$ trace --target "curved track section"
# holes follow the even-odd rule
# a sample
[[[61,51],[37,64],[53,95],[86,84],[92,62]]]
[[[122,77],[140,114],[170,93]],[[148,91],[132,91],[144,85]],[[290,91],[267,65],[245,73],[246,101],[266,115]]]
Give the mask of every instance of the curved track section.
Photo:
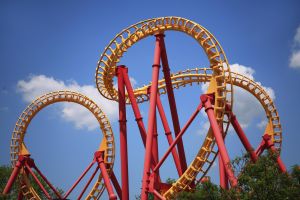
[[[103,54],[101,56],[96,69],[96,85],[101,95],[108,99],[118,101],[118,97],[116,89],[113,86],[113,79],[115,75],[115,70],[118,63],[123,55],[129,48],[142,39],[159,33],[163,33],[166,31],[177,31],[182,32],[194,38],[200,45],[203,49],[210,63],[210,67],[212,70],[212,75],[215,79],[217,84],[216,101],[215,108],[218,121],[222,120],[224,112],[226,99],[231,105],[232,97],[231,99],[232,88],[226,88],[225,78],[225,74],[230,74],[230,70],[226,56],[222,48],[217,40],[210,32],[200,25],[188,19],[173,16],[171,17],[163,17],[150,19],[139,22],[125,29],[114,38],[105,49]],[[136,99],[138,103],[145,101],[144,96],[136,94]],[[126,98],[126,100],[128,104],[130,99]]]
[[[281,148],[282,138],[282,130],[279,115],[274,103],[271,98],[262,86],[251,79],[243,75],[231,71],[232,85],[242,88],[252,94],[260,103],[264,109],[269,124],[271,128],[270,134],[274,143],[276,149],[280,152]],[[204,145],[200,149],[197,154],[196,158],[192,162],[186,171],[172,186],[164,195],[166,198],[170,198],[180,191],[187,188],[189,184],[192,180],[195,180],[196,176],[200,175],[201,179],[206,175],[213,163],[217,155],[218,151],[217,146],[212,145],[207,148],[204,141]],[[191,86],[194,84],[206,83],[210,81],[212,77],[210,68],[198,68],[194,69],[190,69],[173,74],[171,78],[172,80],[173,89],[178,89],[182,87]],[[145,101],[149,99],[147,92],[147,88],[152,84],[149,84],[135,91],[139,95],[144,97]],[[166,94],[166,87],[164,79],[159,80],[159,84],[158,88],[161,95]],[[209,156],[205,157],[208,151],[210,152]],[[226,78],[226,82],[230,80]],[[213,142],[214,145],[214,139]]]
[[[16,162],[18,158],[25,135],[27,128],[34,116],[42,109],[49,105],[59,102],[71,102],[79,104],[83,106],[89,110],[96,118],[99,123],[101,130],[103,134],[103,139],[105,143],[106,148],[104,158],[105,162],[109,167],[110,171],[113,167],[115,156],[115,146],[113,133],[109,121],[103,112],[98,106],[97,104],[84,95],[76,92],[68,91],[56,91],[44,95],[38,98],[31,103],[23,112],[20,116],[15,126],[12,136],[10,148],[10,152],[12,166],[15,166]],[[104,185],[102,182],[102,178],[101,173],[89,194],[86,198],[89,199],[97,199],[102,193],[104,189]],[[26,184],[23,184],[22,189],[24,196],[28,199],[39,199],[36,193],[31,186],[28,180],[24,180]],[[22,176],[25,178],[27,176]]]
[[[108,99],[118,101],[118,94],[116,90],[113,86],[113,79],[115,75],[116,66],[125,52],[133,45],[145,37],[168,31],[177,31],[185,33],[195,39],[203,49],[209,61],[211,70],[211,75],[210,84],[212,84],[214,90],[209,92],[214,92],[215,96],[214,110],[217,121],[220,125],[227,124],[226,131],[228,130],[229,121],[224,120],[225,105],[228,104],[232,105],[233,101],[232,94],[233,93],[231,81],[229,65],[225,54],[220,44],[210,32],[200,25],[190,20],[178,17],[160,17],[139,22],[125,29],[114,38],[105,49],[103,54],[101,56],[96,69],[96,85],[101,95]],[[214,137],[212,132],[208,131],[207,135],[201,148],[202,149],[201,154],[196,157],[191,165],[179,179],[176,183],[165,195],[166,197],[180,190],[187,188],[197,175],[197,169],[201,169],[203,165],[209,161],[208,159],[214,145]],[[136,102],[141,103],[148,100],[147,96],[139,93],[135,93]],[[125,102],[130,103],[128,96]]]

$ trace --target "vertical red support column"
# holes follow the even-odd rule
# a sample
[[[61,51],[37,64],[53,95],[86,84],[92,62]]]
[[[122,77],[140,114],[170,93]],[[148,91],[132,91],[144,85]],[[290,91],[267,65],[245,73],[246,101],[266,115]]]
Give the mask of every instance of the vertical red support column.
[[[171,78],[170,74],[170,70],[169,66],[168,61],[165,44],[164,41],[164,34],[157,34],[156,37],[160,38],[161,58],[162,62],[163,70],[166,86],[169,103],[173,124],[175,135],[176,136],[178,135],[180,131],[180,127],[178,115],[177,110],[176,103],[173,90]],[[185,153],[183,144],[182,139],[180,139],[177,146],[178,148],[178,152],[180,160],[182,172],[184,172],[187,168]]]
[[[257,156],[254,150],[246,136],[235,115],[230,111],[230,115],[229,118],[232,125],[234,129],[242,143],[245,148],[250,155],[252,161],[255,162],[256,162],[257,158]]]
[[[129,191],[128,170],[128,160],[127,143],[127,139],[126,114],[126,110],[125,91],[124,80],[122,70],[125,70],[124,66],[119,66],[117,69],[116,74],[118,78],[118,89],[119,109],[119,115],[120,135],[120,145],[121,165],[121,174],[122,194],[122,200],[129,200]]]
[[[152,83],[150,95],[150,105],[148,117],[148,128],[146,142],[146,150],[145,155],[144,168],[142,184],[142,189],[141,198],[142,200],[146,200],[148,199],[148,195],[149,187],[150,179],[149,181],[150,175],[151,157],[152,151],[151,151],[153,140],[154,127],[154,123],[156,108],[157,93],[158,87],[159,70],[160,66],[160,56],[161,52],[160,45],[160,37],[156,37],[156,41],[154,57],[154,63],[152,67]]]
[[[154,125],[153,142],[152,152],[153,154],[153,160],[156,165],[159,161],[158,143],[158,136],[157,127],[157,123],[156,112],[155,114],[154,121]],[[155,184],[154,185],[154,190],[158,190],[160,189],[159,180],[159,170],[156,171],[152,173],[154,173],[154,183],[157,183]],[[154,195],[154,200],[158,200],[157,199]]]
[[[204,104],[206,113],[207,113],[211,127],[217,143],[222,160],[224,167],[225,165],[225,170],[231,185],[233,187],[237,186],[237,180],[235,176],[234,175],[230,161],[224,142],[223,137],[216,119],[214,113],[210,98],[212,98],[207,95],[201,95],[201,97],[200,98],[202,103]]]

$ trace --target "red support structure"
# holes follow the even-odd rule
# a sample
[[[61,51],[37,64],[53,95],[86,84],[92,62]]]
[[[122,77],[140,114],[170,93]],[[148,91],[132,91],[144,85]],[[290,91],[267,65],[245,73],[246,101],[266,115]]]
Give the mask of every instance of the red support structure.
[[[85,170],[82,174],[76,181],[72,186],[67,192],[63,198],[64,199],[66,199],[69,195],[74,189],[86,174],[91,168],[96,161],[95,159],[94,159]]]
[[[220,187],[224,189],[229,189],[228,180],[228,175],[227,177],[225,166],[222,160],[220,153],[218,155],[219,166],[220,182]],[[222,134],[223,140],[225,139],[225,135],[223,129],[223,125],[220,125],[220,130]],[[225,141],[224,142],[225,144]]]
[[[157,123],[156,114],[155,112],[154,123],[154,128],[153,139],[153,143],[152,152],[154,156],[153,158],[153,162],[156,164],[157,164],[159,160],[158,144],[158,140]],[[160,186],[159,181],[160,183],[159,175],[159,171],[158,169],[155,173],[154,171],[154,188],[155,190],[159,190],[160,189],[159,184]]]
[[[44,187],[37,177],[31,169],[31,167],[27,164],[29,163],[25,162],[26,171],[27,169],[30,174],[31,174],[35,181],[41,189],[43,193],[44,193],[47,198],[47,199],[51,199],[50,195],[49,194]]]
[[[198,114],[202,108],[202,103],[200,103],[197,108],[195,112],[194,112],[190,118],[186,123],[182,129],[176,137],[175,139],[169,147],[165,154],[164,155],[158,163],[153,170],[154,172],[159,169],[168,156],[172,151],[174,149],[175,145],[177,145],[179,141],[182,137],[185,132],[190,125]]]
[[[19,156],[19,159],[18,159],[14,168],[9,179],[8,180],[8,181],[3,191],[3,193],[4,195],[9,193],[13,184],[15,181],[24,163],[24,161],[25,161],[23,156]]]
[[[126,112],[126,108],[125,91],[124,78],[123,74],[121,70],[125,70],[125,66],[121,66],[117,68],[118,85],[118,89],[119,109],[119,114],[120,134],[120,145],[121,165],[121,174],[122,194],[122,200],[129,200],[129,191],[128,170],[128,158],[127,145],[127,141]]]
[[[148,198],[149,185],[150,181],[149,179],[150,177],[150,172],[151,160],[152,152],[151,150],[153,141],[154,123],[156,108],[156,104],[158,85],[159,72],[160,64],[160,56],[161,52],[160,45],[160,38],[156,36],[156,41],[154,59],[154,63],[152,67],[152,83],[150,95],[150,105],[148,117],[148,128],[146,142],[146,148],[144,164],[144,168],[142,184],[142,188],[141,199],[143,200],[147,200]]]
[[[163,125],[166,137],[170,146],[173,142],[173,140],[170,128],[168,124],[167,120],[162,104],[159,94],[157,96],[157,108]],[[180,176],[184,173],[182,171],[180,162],[179,157],[177,153],[176,148],[173,148],[172,150],[172,154],[177,171],[179,176]]]
[[[113,184],[118,195],[121,200],[122,198],[122,191],[118,181],[114,173],[114,171],[111,171],[110,177]]]
[[[113,188],[110,182],[109,174],[108,173],[104,162],[103,157],[104,152],[101,152],[99,151],[95,153],[95,156],[98,163],[98,165],[102,174],[102,175],[104,182],[106,188],[108,193],[109,197],[110,200],[116,200],[117,198],[117,197],[114,193]]]
[[[229,112],[229,116],[228,116],[233,127],[238,136],[242,143],[245,148],[250,155],[252,161],[255,162],[256,162],[257,158],[257,156],[254,150],[246,136],[235,115],[234,115],[231,110],[227,109]]]
[[[30,158],[30,155],[20,155],[17,162],[9,179],[3,191],[3,194],[8,194],[10,191],[12,186],[19,174],[21,169],[23,168],[25,172],[28,176],[30,173],[34,180],[40,188],[45,195],[47,199],[51,199],[51,197],[48,192],[38,178],[31,168],[35,169],[36,172],[40,175],[42,179],[53,191],[59,199],[63,199],[62,198],[61,196],[53,186],[46,178],[42,173],[36,166],[33,159]],[[19,193],[18,198],[22,198],[22,193]]]
[[[160,42],[159,44],[161,49],[161,57],[163,69],[167,92],[171,114],[175,135],[176,136],[179,134],[180,130],[180,126],[179,121],[176,104],[175,98],[173,90],[171,78],[166,49],[164,41],[164,34],[157,34],[155,38],[159,38]],[[178,152],[180,160],[182,172],[183,172],[187,169],[187,165],[186,160],[184,148],[182,140],[180,139],[177,145],[178,149]]]
[[[271,140],[271,136],[266,133],[267,134],[264,134],[262,138],[263,138],[262,141],[259,146],[255,151],[257,156],[261,155],[265,149],[268,149],[272,151],[272,153],[278,153],[274,146],[274,144]],[[287,170],[284,164],[281,159],[280,155],[278,154],[276,159],[278,164],[278,166],[280,170],[282,173],[286,173],[287,171]]]
[[[219,153],[218,155],[219,166],[220,182],[220,187],[223,189],[227,189],[229,188],[228,183],[228,178],[225,170],[225,166],[224,165],[221,157]]]
[[[225,165],[225,170],[231,185],[233,187],[237,186],[237,180],[235,176],[234,175],[228,154],[224,142],[223,137],[216,119],[214,114],[214,110],[212,106],[211,101],[212,97],[208,95],[201,95],[200,100],[201,98],[201,101],[205,107],[205,110],[208,116],[211,127],[217,143],[222,160],[224,167]]]
[[[122,72],[124,83],[126,87],[131,104],[135,117],[136,121],[140,131],[141,137],[144,145],[145,147],[146,141],[146,131],[140,111],[138,107],[138,105],[134,96],[133,89],[129,79],[128,72],[128,68],[122,65],[117,67],[120,72]]]
[[[59,199],[62,199],[62,196],[60,194],[55,188],[42,173],[37,167],[34,162],[33,164],[32,162],[32,166],[35,170],[42,178],[52,190]]]
[[[88,187],[96,174],[98,172],[99,168],[99,166],[97,166],[92,175],[88,181],[84,188],[77,199],[78,200],[80,200]]]

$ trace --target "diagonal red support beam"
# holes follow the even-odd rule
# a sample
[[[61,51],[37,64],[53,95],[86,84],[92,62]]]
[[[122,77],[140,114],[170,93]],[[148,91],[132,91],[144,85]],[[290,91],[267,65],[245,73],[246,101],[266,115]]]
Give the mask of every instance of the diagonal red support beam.
[[[4,189],[3,192],[4,195],[9,194],[9,193],[11,189],[13,184],[18,176],[21,169],[23,165],[25,160],[24,161],[24,156],[19,156],[19,157],[12,172]]]
[[[88,166],[85,170],[81,175],[72,186],[67,192],[63,198],[64,199],[66,199],[78,184],[86,174],[91,168],[96,161],[94,159]]]
[[[163,125],[166,137],[170,146],[173,143],[173,139],[169,125],[165,114],[161,100],[159,95],[158,93],[157,100],[157,108]],[[180,162],[179,157],[177,153],[176,148],[173,148],[172,150],[172,154],[177,171],[179,176],[180,176],[184,173],[182,171]]]
[[[200,103],[197,108],[195,112],[194,112],[190,118],[186,123],[182,129],[176,137],[164,155],[158,163],[153,170],[154,172],[159,169],[168,156],[172,151],[173,148],[174,150],[175,145],[177,145],[179,141],[182,137],[185,132],[193,121],[198,114],[202,108],[202,103]]]
[[[108,192],[109,200],[116,200],[117,198],[117,197],[114,193],[113,188],[110,182],[110,178],[104,162],[103,157],[104,152],[100,151],[99,151],[95,153],[95,157],[98,163],[98,165],[100,169],[104,182],[107,192]]]
[[[114,171],[111,171],[110,177],[113,184],[118,195],[121,200],[122,198],[122,191],[118,181],[114,173]]]
[[[50,200],[51,198],[51,197],[45,188],[39,180],[35,174],[32,170],[30,166],[27,162],[26,160],[25,163],[26,170],[28,170],[28,171],[34,179],[35,181],[38,185],[44,194],[45,194],[46,198]]]
[[[99,169],[99,167],[98,165],[90,178],[86,184],[84,188],[77,199],[78,200],[80,200],[88,187],[89,186],[91,182],[94,178]]]
[[[169,103],[173,124],[175,135],[176,136],[179,134],[180,130],[180,125],[177,110],[175,98],[173,90],[171,78],[170,74],[170,70],[168,62],[167,54],[164,39],[164,34],[159,34],[155,35],[160,39],[161,57],[163,70],[166,86]],[[182,172],[183,172],[187,169],[187,165],[184,148],[183,141],[180,139],[177,146],[181,165]]]
[[[238,136],[244,147],[250,155],[252,161],[255,162],[256,162],[257,158],[257,156],[247,137],[238,121],[236,117],[229,106],[230,105],[226,105],[226,109],[228,112],[227,116],[228,116],[233,127]]]
[[[144,145],[145,147],[146,141],[146,130],[144,125],[142,116],[139,109],[138,105],[134,96],[133,90],[128,74],[128,68],[123,65],[119,66],[118,65],[118,70],[123,73],[122,74],[124,82],[131,104],[135,117],[137,123],[141,136]]]
[[[234,175],[231,164],[230,163],[230,159],[226,148],[224,142],[222,134],[218,123],[216,119],[214,114],[214,110],[212,106],[211,101],[212,97],[208,95],[205,94],[200,96],[201,101],[205,107],[205,110],[207,114],[211,127],[213,131],[214,136],[219,149],[219,152],[221,156],[224,167],[225,165],[225,170],[228,178],[232,187],[236,187],[237,185],[237,180],[235,176]]]
[[[269,134],[265,133],[262,137],[263,138],[262,141],[256,151],[257,156],[258,155],[261,155],[265,149],[269,149],[272,152],[278,154],[275,156],[277,156],[276,160],[279,168],[282,173],[286,173],[287,171],[287,170],[280,156],[274,146],[274,144],[271,139],[271,136]]]
[[[33,161],[32,166],[36,171],[42,178],[46,183],[52,190],[59,199],[63,199],[61,195],[56,189],[50,182],[37,167]]]

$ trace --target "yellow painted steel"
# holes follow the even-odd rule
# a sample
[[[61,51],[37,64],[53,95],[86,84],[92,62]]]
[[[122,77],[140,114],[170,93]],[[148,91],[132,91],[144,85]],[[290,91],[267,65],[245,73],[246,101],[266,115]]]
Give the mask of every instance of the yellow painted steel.
[[[225,132],[228,130],[229,124],[228,120],[224,120],[225,106],[227,104],[232,105],[233,97],[233,92],[231,80],[231,75],[229,65],[225,54],[221,46],[214,36],[210,32],[200,25],[190,20],[184,18],[171,16],[172,17],[163,17],[150,19],[139,22],[125,29],[114,38],[105,49],[103,54],[101,56],[96,69],[96,85],[101,95],[108,99],[118,101],[118,94],[116,90],[113,86],[113,79],[115,75],[115,69],[124,53],[134,44],[144,38],[153,35],[158,32],[163,33],[167,31],[177,31],[182,32],[194,38],[203,49],[209,61],[211,70],[209,71],[214,81],[209,88],[214,90],[215,96],[214,111],[218,124],[225,125]],[[194,180],[197,174],[195,169],[201,169],[202,165],[206,163],[214,145],[214,138],[212,132],[208,131],[207,135],[201,148],[201,155],[198,155],[193,162],[195,164],[189,167],[186,171],[172,187],[172,188],[163,195],[168,198],[172,196],[183,189],[188,188],[190,183]],[[135,97],[137,102],[141,103],[149,99],[148,94],[138,92],[145,88],[138,88],[134,90]],[[126,102],[130,103],[128,96],[126,96]]]
[[[44,95],[38,98],[31,103],[23,112],[20,116],[17,122],[12,135],[10,150],[11,150],[11,160],[12,166],[15,166],[17,160],[20,155],[29,154],[29,152],[25,146],[24,141],[25,134],[28,126],[35,115],[42,109],[51,104],[59,102],[71,102],[79,104],[86,108],[94,115],[98,122],[103,135],[103,139],[100,146],[100,150],[104,150],[104,160],[108,167],[109,172],[113,167],[115,156],[115,145],[114,138],[110,123],[109,121],[99,106],[94,102],[84,95],[76,92],[68,91],[56,91]],[[23,172],[22,175],[19,179],[22,185],[21,189],[25,198],[28,199],[40,199],[37,194],[31,186],[29,181],[26,175]],[[100,174],[93,187],[85,199],[97,199],[102,193],[105,188],[102,182],[102,178],[101,174]]]
[[[203,27],[196,23],[190,20],[178,17],[160,17],[139,22],[125,29],[114,38],[105,49],[99,60],[95,75],[97,88],[102,96],[111,100],[118,101],[117,91],[113,86],[113,79],[115,75],[115,69],[124,53],[134,44],[144,38],[153,35],[158,32],[162,33],[168,31],[180,31],[194,38],[200,45],[203,49],[210,63],[209,68],[198,68],[181,71],[171,75],[172,87],[177,89],[195,84],[205,83],[209,83],[207,93],[215,93],[215,102],[214,107],[215,113],[218,123],[224,127],[226,134],[230,123],[225,116],[225,104],[232,106],[233,100],[233,85],[242,88],[255,96],[264,108],[268,120],[268,124],[266,128],[267,133],[271,135],[276,149],[281,150],[282,135],[282,131],[278,113],[273,101],[261,85],[246,77],[238,73],[230,72],[229,65],[225,54],[222,48],[214,36]],[[35,100],[24,110],[16,124],[11,141],[11,159],[13,167],[19,155],[29,153],[23,143],[26,130],[31,120],[40,110],[48,105],[58,102],[67,101],[77,103],[84,106],[94,114],[98,121],[104,136],[99,148],[101,150],[105,150],[105,161],[109,166],[109,171],[112,169],[115,155],[114,137],[108,120],[104,114],[98,106],[84,95],[69,91],[60,91],[47,94]],[[209,130],[196,156],[182,176],[166,191],[162,195],[167,199],[173,198],[178,192],[186,189],[190,189],[189,186],[197,177],[204,177],[212,165],[218,152],[212,132]],[[23,184],[21,188],[24,195],[27,199],[40,199],[32,188],[26,175],[22,174],[20,180]],[[105,185],[101,182],[102,178],[101,173],[86,199],[99,199],[103,192]],[[134,94],[137,102],[141,103],[149,100],[147,89],[151,84],[135,89]],[[166,94],[166,88],[164,79],[159,80],[158,91],[161,95]],[[126,103],[130,103],[128,96],[126,96]]]

